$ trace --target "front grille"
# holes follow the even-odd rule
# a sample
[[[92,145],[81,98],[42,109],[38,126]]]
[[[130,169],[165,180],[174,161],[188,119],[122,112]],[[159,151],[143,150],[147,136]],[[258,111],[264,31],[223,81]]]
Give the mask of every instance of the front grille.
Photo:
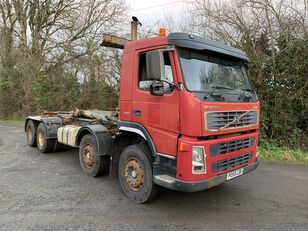
[[[231,168],[232,168],[248,163],[252,158],[252,153],[248,153],[243,155],[216,162],[213,162],[212,165],[212,172],[218,172],[227,170]]]
[[[255,125],[257,124],[257,111],[231,111],[227,112],[216,112],[206,113],[206,129],[209,130],[221,130],[233,128]]]
[[[216,144],[210,145],[210,154],[211,156],[215,156],[219,155],[236,151],[246,148],[252,147],[254,144],[255,139],[253,138],[245,138],[245,139],[229,141]]]

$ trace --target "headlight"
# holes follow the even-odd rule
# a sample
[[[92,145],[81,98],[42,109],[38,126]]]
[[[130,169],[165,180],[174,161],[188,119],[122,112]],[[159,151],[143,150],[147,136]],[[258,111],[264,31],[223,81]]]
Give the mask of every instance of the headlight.
[[[192,151],[192,173],[197,174],[206,173],[206,156],[204,151],[204,147],[200,146],[193,146]]]

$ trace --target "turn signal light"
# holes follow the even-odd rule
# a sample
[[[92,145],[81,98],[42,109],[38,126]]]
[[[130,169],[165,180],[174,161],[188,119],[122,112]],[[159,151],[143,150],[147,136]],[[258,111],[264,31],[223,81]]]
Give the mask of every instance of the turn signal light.
[[[164,28],[160,28],[159,31],[159,36],[166,36],[166,29]]]
[[[185,152],[189,151],[189,146],[186,144],[182,142],[180,142],[179,147],[179,151],[181,152]]]

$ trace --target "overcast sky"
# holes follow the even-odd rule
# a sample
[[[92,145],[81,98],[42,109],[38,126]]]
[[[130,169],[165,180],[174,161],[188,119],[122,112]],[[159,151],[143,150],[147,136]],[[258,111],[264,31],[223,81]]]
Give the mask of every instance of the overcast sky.
[[[130,6],[129,15],[133,16],[133,15],[137,17],[138,18],[140,22],[144,22],[148,21],[153,22],[157,21],[162,18],[167,14],[171,13],[174,15],[180,15],[184,8],[185,4],[185,0],[157,0],[153,1],[143,0],[126,0],[129,6]]]

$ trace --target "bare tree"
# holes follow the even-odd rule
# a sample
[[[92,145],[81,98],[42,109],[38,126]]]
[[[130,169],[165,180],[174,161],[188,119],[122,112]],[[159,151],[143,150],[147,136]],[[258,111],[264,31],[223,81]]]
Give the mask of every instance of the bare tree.
[[[233,1],[229,0],[225,1],[219,0],[195,0],[191,2],[192,10],[190,11],[191,27],[195,33],[205,36],[242,49],[246,52],[250,59],[251,74],[253,82],[258,89],[259,95],[262,101],[262,126],[263,134],[270,138],[277,138],[285,144],[293,145],[301,139],[299,135],[308,133],[308,119],[307,115],[308,107],[308,100],[307,96],[308,86],[307,78],[303,77],[307,74],[307,40],[308,19],[307,0],[247,0]],[[283,134],[295,134],[288,136]]]
[[[114,32],[120,30],[122,21],[125,16],[126,6],[122,0],[87,0],[83,1],[67,0],[48,0],[44,1],[36,0],[4,0],[0,2],[0,10],[3,25],[7,25],[9,20],[14,22],[13,30],[12,32],[15,48],[19,53],[14,69],[19,73],[20,79],[19,83],[22,94],[23,102],[22,106],[25,113],[29,113],[38,109],[36,101],[38,97],[36,88],[39,88],[39,82],[41,78],[59,77],[51,73],[61,67],[66,67],[71,72],[76,72],[75,60],[82,58],[88,60],[88,65],[84,65],[84,68],[91,69],[93,58],[98,51],[101,36],[104,31]]]

